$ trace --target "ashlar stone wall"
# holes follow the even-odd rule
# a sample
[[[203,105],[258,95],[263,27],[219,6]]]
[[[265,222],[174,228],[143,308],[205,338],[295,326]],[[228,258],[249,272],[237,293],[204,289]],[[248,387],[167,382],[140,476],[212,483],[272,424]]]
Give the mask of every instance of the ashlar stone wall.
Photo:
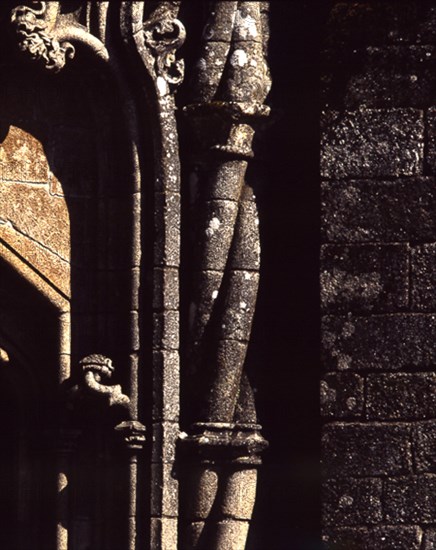
[[[356,1],[332,3],[323,44],[322,73],[322,97],[323,107],[321,144],[322,212],[321,295],[323,312],[322,335],[324,375],[321,386],[322,413],[325,421],[323,433],[323,466],[324,470],[323,521],[327,548],[428,550],[436,545],[436,349],[436,180],[436,6],[432,2]]]

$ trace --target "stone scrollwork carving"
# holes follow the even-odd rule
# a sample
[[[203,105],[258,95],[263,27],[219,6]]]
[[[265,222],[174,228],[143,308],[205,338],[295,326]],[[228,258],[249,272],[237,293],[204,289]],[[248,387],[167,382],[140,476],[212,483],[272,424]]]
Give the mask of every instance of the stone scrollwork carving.
[[[102,397],[107,399],[110,406],[116,405],[127,406],[130,402],[129,397],[122,393],[121,385],[115,385],[111,386],[103,383],[111,379],[114,369],[111,359],[99,354],[91,354],[82,359],[79,363],[83,371],[83,381],[79,387],[84,391],[93,394],[97,397]]]
[[[161,92],[161,96],[166,94],[166,83],[174,87],[179,85],[182,81],[184,76],[184,60],[176,58],[176,52],[183,44],[186,36],[186,32],[183,24],[176,18],[172,16],[172,12],[164,5],[160,5],[153,14],[150,19],[144,22],[143,31],[145,43],[151,51],[155,59],[155,70],[158,81],[158,88]]]
[[[65,66],[67,59],[73,58],[75,54],[74,46],[70,42],[66,41],[60,42],[48,33],[48,24],[45,18],[47,11],[47,2],[36,2],[42,6],[38,9],[22,5],[15,7],[11,13],[11,22],[15,30],[18,41],[19,48],[33,60],[39,62],[48,70],[57,73]]]

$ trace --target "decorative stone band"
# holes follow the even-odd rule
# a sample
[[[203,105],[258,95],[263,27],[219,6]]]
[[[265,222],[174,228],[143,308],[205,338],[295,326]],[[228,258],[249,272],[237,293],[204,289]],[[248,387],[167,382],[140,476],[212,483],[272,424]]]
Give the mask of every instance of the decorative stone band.
[[[198,103],[185,106],[183,110],[185,114],[189,116],[196,130],[199,139],[203,142],[203,136],[212,140],[209,148],[211,152],[219,153],[226,158],[237,159],[249,159],[253,157],[253,152],[251,146],[254,135],[254,124],[257,119],[268,117],[271,108],[262,104],[250,102],[222,101],[212,101],[207,103]],[[218,145],[216,141],[222,141]]]
[[[260,433],[261,428],[260,424],[244,424],[202,422],[193,424],[192,435],[180,436],[180,445],[182,453],[188,462],[191,456],[197,463],[198,459],[202,464],[239,464],[244,467],[255,467],[262,463],[260,455],[268,446],[268,442]]]
[[[128,420],[130,421],[125,421],[119,424],[115,427],[115,431],[117,435],[121,438],[122,443],[128,451],[136,452],[142,450],[144,447],[146,439],[145,434],[146,428],[140,421]]]

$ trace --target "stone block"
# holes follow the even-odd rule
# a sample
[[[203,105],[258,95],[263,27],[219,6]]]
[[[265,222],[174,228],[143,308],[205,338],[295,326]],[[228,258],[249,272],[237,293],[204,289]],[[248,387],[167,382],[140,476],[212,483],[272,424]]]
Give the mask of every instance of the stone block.
[[[436,412],[436,373],[396,373],[394,374],[369,374],[367,379],[366,400],[366,414],[369,419],[378,420],[413,420],[434,417]]]
[[[232,248],[230,264],[233,269],[248,270],[258,270],[260,267],[260,252],[259,221],[257,207],[255,201],[243,200],[240,204],[235,230],[234,240],[232,244]]]
[[[158,310],[176,310],[179,306],[179,276],[178,269],[174,268],[157,268],[159,267],[153,269],[153,309]]]
[[[323,245],[321,252],[321,303],[324,310],[331,311],[366,311],[397,311],[408,306],[409,256],[408,245],[402,245],[390,244],[388,245],[355,245],[351,246],[333,245]]]
[[[178,531],[177,518],[171,518],[164,517],[160,518],[151,518],[150,527],[150,548],[158,548],[162,550],[174,550],[178,544]]]
[[[430,314],[390,314],[364,317],[324,316],[322,323],[322,354],[325,367],[330,370],[383,370],[396,371],[410,368],[424,370],[434,369],[435,359],[434,342],[436,338],[436,315]]]
[[[436,184],[434,178],[422,177],[418,178],[401,178],[394,181],[368,181],[360,180],[328,182],[323,183],[321,192],[322,216],[322,239],[326,242],[360,242],[373,241],[396,242],[405,241],[436,240]]]
[[[69,262],[70,258],[70,217],[65,199],[51,196],[47,188],[41,185],[32,185],[20,183],[3,182],[0,188],[0,220],[14,230],[33,241],[40,244],[64,261]]]
[[[179,312],[170,310],[156,313],[153,313],[153,345],[154,349],[158,349],[177,350],[179,346]]]
[[[422,535],[423,535],[421,528],[417,526],[382,526],[364,527],[326,529],[323,539],[328,550],[421,550]]]
[[[423,541],[422,550],[436,550],[436,529],[432,528],[424,530],[424,536]]]
[[[422,112],[415,109],[362,109],[355,111],[338,112],[334,111],[327,111],[321,114],[321,175],[325,178],[337,178],[358,177],[365,178],[421,175],[423,170],[424,141],[424,121]]]
[[[158,422],[153,424],[152,429],[152,455],[151,453],[152,462],[156,463],[160,462],[167,463],[174,463],[176,444],[180,432],[178,423],[174,422]]]
[[[220,333],[222,338],[243,341],[248,341],[250,336],[250,331],[257,298],[257,293],[259,281],[259,273],[247,271],[232,270],[229,275],[225,291],[225,307],[223,315]]]
[[[50,173],[48,161],[44,151],[43,144],[30,134],[22,129],[11,125],[0,146],[0,179],[7,182],[42,184],[49,182]]]
[[[364,401],[364,381],[362,377],[354,373],[348,372],[342,373],[327,373],[321,383],[320,403],[322,415],[329,418],[351,418],[358,417],[362,414]]]
[[[241,193],[241,177],[244,177],[246,169],[246,163],[242,163],[241,160],[231,160],[223,162],[224,159],[220,159],[219,163],[205,173],[207,179],[204,183],[200,182],[200,187],[199,191],[210,199],[239,201]],[[204,186],[203,190],[201,186]]]
[[[324,482],[322,499],[323,507],[323,523],[324,527],[339,525],[343,526],[369,524],[379,523],[382,519],[382,481],[379,479],[350,479],[346,480],[328,480]]]
[[[157,422],[162,421],[178,421],[179,417],[179,402],[180,398],[179,393],[180,382],[179,378],[180,374],[179,356],[176,351],[153,351],[153,405],[152,409],[153,421]]]
[[[192,287],[193,296],[189,308],[189,314],[191,333],[193,341],[200,341],[210,321],[214,307],[214,304],[220,295],[223,273],[218,271],[211,271],[206,270],[194,273],[194,281]]]
[[[222,495],[222,502],[220,508],[220,512],[224,518],[230,518],[249,521],[252,517],[253,510],[255,502],[257,481],[257,469],[236,469],[235,471],[231,471],[227,474],[226,485],[226,489]]]
[[[436,107],[431,107],[427,110],[426,117],[426,135],[427,147],[425,161],[425,169],[427,174],[432,175],[436,170]]]
[[[344,1],[335,2],[326,23],[325,40],[326,46],[339,50],[345,48],[353,48],[378,44],[427,44],[436,42],[436,7],[430,2],[410,2],[395,0],[364,0],[357,2]]]
[[[324,89],[322,93],[323,103],[330,108],[353,110],[362,106],[373,108],[402,107],[424,107],[433,104],[432,91],[436,85],[435,66],[435,48],[431,46],[406,45],[408,46],[389,46],[379,47],[369,46],[364,48],[331,50],[323,53]]]
[[[180,195],[177,193],[155,193],[155,229],[154,252],[155,265],[162,267],[177,267],[180,262]]]
[[[387,523],[396,524],[433,524],[436,520],[436,476],[431,474],[425,474],[423,475],[394,478],[386,480],[384,490],[384,505]]]
[[[172,463],[151,463],[151,515],[157,517],[161,516],[170,517],[177,517],[178,513],[178,481],[174,472],[174,467]]]
[[[432,420],[416,423],[415,423],[412,429],[413,445],[415,466],[417,473],[426,473],[424,472],[436,473],[436,421]]]
[[[436,283],[436,243],[428,243],[412,248],[411,261],[411,305],[413,310],[418,311],[434,311],[436,308],[436,295],[435,291]]]
[[[228,258],[228,254],[233,238],[234,228],[238,212],[238,205],[234,201],[224,200],[211,200],[200,207],[203,208],[200,224],[200,232],[197,238],[197,245],[200,250],[204,250],[204,254],[202,254],[198,268],[204,270],[224,270],[227,264]]]
[[[211,548],[221,548],[231,550],[237,550],[244,547],[246,543],[250,524],[249,521],[238,520],[234,519],[227,519],[222,521],[217,522],[213,530],[213,535],[211,543]]]
[[[324,470],[329,477],[342,478],[350,476],[360,477],[369,476],[399,475],[411,472],[412,468],[412,455],[410,439],[411,430],[409,426],[405,424],[373,423],[369,424],[353,423],[333,423],[325,426],[322,437],[323,457]]]

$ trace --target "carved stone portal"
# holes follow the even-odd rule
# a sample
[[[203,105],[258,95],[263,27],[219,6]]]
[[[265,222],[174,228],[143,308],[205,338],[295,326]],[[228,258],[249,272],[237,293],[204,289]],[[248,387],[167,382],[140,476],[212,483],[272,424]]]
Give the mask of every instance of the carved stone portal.
[[[246,359],[259,284],[260,252],[257,206],[247,169],[253,156],[255,130],[270,111],[264,103],[271,84],[266,60],[268,29],[268,2],[214,1],[196,7],[187,1],[29,2],[0,8],[9,24],[0,61],[9,83],[0,112],[2,134],[0,197],[0,258],[34,294],[35,305],[42,299],[54,335],[48,343],[42,334],[41,349],[51,348],[57,364],[38,364],[32,391],[43,412],[37,428],[38,451],[48,456],[43,481],[49,488],[43,502],[54,514],[33,527],[32,548],[81,549],[244,549],[255,500],[257,472],[267,442],[261,435]],[[185,64],[179,52],[190,32],[183,24],[182,12],[197,9],[204,26],[195,64],[186,66],[184,104],[176,103],[176,89],[184,83]],[[2,358],[14,358],[25,351],[26,334],[20,339],[0,325]],[[192,143],[191,156],[179,157],[179,135],[182,130]],[[23,510],[30,505],[19,491],[12,496]],[[26,527],[30,513],[20,511],[14,520]],[[181,218],[189,220],[181,235]]]

